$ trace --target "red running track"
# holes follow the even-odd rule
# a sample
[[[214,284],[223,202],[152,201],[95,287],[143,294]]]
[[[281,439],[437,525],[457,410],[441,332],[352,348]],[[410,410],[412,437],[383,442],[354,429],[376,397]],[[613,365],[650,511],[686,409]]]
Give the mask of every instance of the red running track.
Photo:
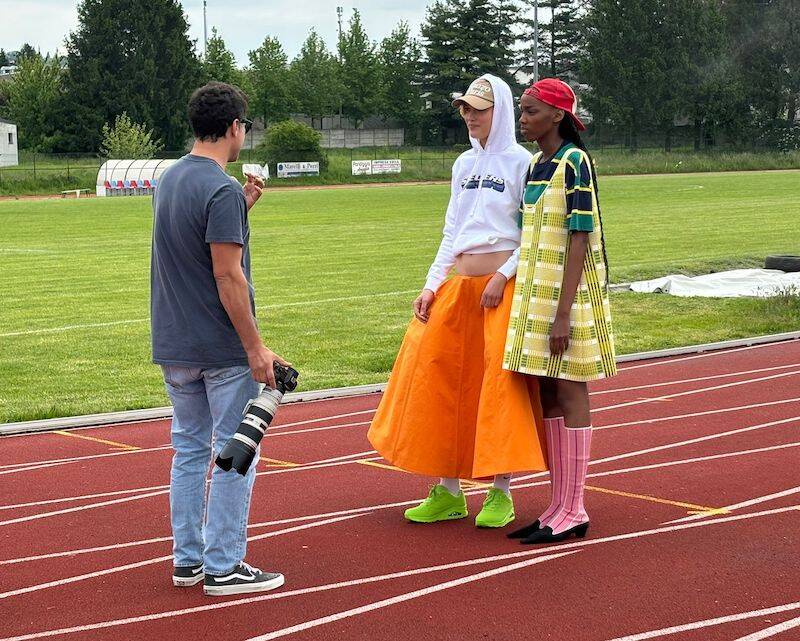
[[[286,586],[275,593],[224,598],[205,598],[201,588],[172,588],[167,488],[170,461],[168,420],[2,438],[0,451],[0,641],[47,638],[70,640],[108,639],[241,640],[291,637],[298,640],[451,639],[598,641],[649,639],[715,640],[800,639],[800,465],[800,341],[625,365],[618,377],[591,387],[596,431],[587,497],[592,524],[588,538],[533,550],[505,538],[504,531],[476,530],[471,519],[423,526],[405,523],[401,511],[424,496],[431,480],[393,470],[372,451],[365,434],[379,395],[284,406],[264,443],[250,519],[248,561],[286,574]],[[546,474],[518,475],[513,484],[519,524],[534,520],[550,500]],[[483,490],[475,483],[468,499],[472,515],[479,511]]]

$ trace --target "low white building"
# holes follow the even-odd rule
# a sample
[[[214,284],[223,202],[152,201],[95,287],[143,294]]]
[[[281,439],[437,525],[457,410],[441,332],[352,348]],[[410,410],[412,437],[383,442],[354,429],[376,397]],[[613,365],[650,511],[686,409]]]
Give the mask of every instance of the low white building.
[[[0,118],[0,166],[15,166],[19,164],[18,148],[17,127],[14,123]]]

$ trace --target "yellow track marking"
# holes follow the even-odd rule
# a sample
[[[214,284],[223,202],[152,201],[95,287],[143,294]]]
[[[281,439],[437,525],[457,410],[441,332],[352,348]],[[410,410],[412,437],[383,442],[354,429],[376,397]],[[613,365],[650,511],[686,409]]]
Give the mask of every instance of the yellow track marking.
[[[281,460],[264,457],[261,457],[260,460],[269,464],[282,467],[296,467],[301,465],[296,463]]]
[[[75,438],[81,439],[113,446],[113,447],[125,450],[138,450],[142,448],[117,442],[83,435],[74,433],[64,430],[57,430],[52,433]]]
[[[405,472],[405,471],[393,466],[385,464],[378,463],[374,461],[364,460],[357,460],[356,463],[389,470],[401,472]]]
[[[492,484],[475,481],[462,480],[461,483],[462,487],[466,487],[468,489],[484,489],[488,488],[492,486]]]
[[[649,501],[652,502],[680,507],[692,510],[691,514],[699,512],[713,514],[726,514],[731,512],[725,509],[702,506],[694,504],[669,500],[656,497],[625,492],[592,486],[587,485],[586,489],[603,493]]]

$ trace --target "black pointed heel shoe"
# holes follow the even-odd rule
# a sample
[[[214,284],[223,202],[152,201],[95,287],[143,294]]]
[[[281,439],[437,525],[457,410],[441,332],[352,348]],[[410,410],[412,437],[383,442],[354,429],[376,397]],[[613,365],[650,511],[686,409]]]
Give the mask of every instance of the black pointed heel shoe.
[[[546,526],[536,531],[521,540],[521,544],[542,544],[562,542],[574,534],[578,538],[585,538],[589,527],[589,522],[585,522],[558,534],[553,534],[552,527]]]
[[[522,539],[526,538],[530,536],[540,529],[540,522],[538,518],[537,520],[532,523],[532,524],[516,530],[506,535],[511,539]]]

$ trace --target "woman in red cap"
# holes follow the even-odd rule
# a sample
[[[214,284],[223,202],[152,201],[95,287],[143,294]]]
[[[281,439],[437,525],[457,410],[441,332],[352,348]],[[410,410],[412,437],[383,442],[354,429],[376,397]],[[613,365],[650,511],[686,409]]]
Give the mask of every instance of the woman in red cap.
[[[525,543],[546,543],[564,540],[573,534],[584,537],[590,524],[583,499],[592,432],[587,382],[616,375],[615,354],[608,293],[607,261],[593,164],[578,132],[586,129],[575,112],[577,99],[571,88],[561,80],[550,78],[535,82],[520,99],[520,129],[524,139],[536,142],[540,150],[533,158],[521,209],[523,227],[520,258],[503,364],[505,369],[539,377],[548,451],[552,496],[549,508],[532,524],[508,535]]]

